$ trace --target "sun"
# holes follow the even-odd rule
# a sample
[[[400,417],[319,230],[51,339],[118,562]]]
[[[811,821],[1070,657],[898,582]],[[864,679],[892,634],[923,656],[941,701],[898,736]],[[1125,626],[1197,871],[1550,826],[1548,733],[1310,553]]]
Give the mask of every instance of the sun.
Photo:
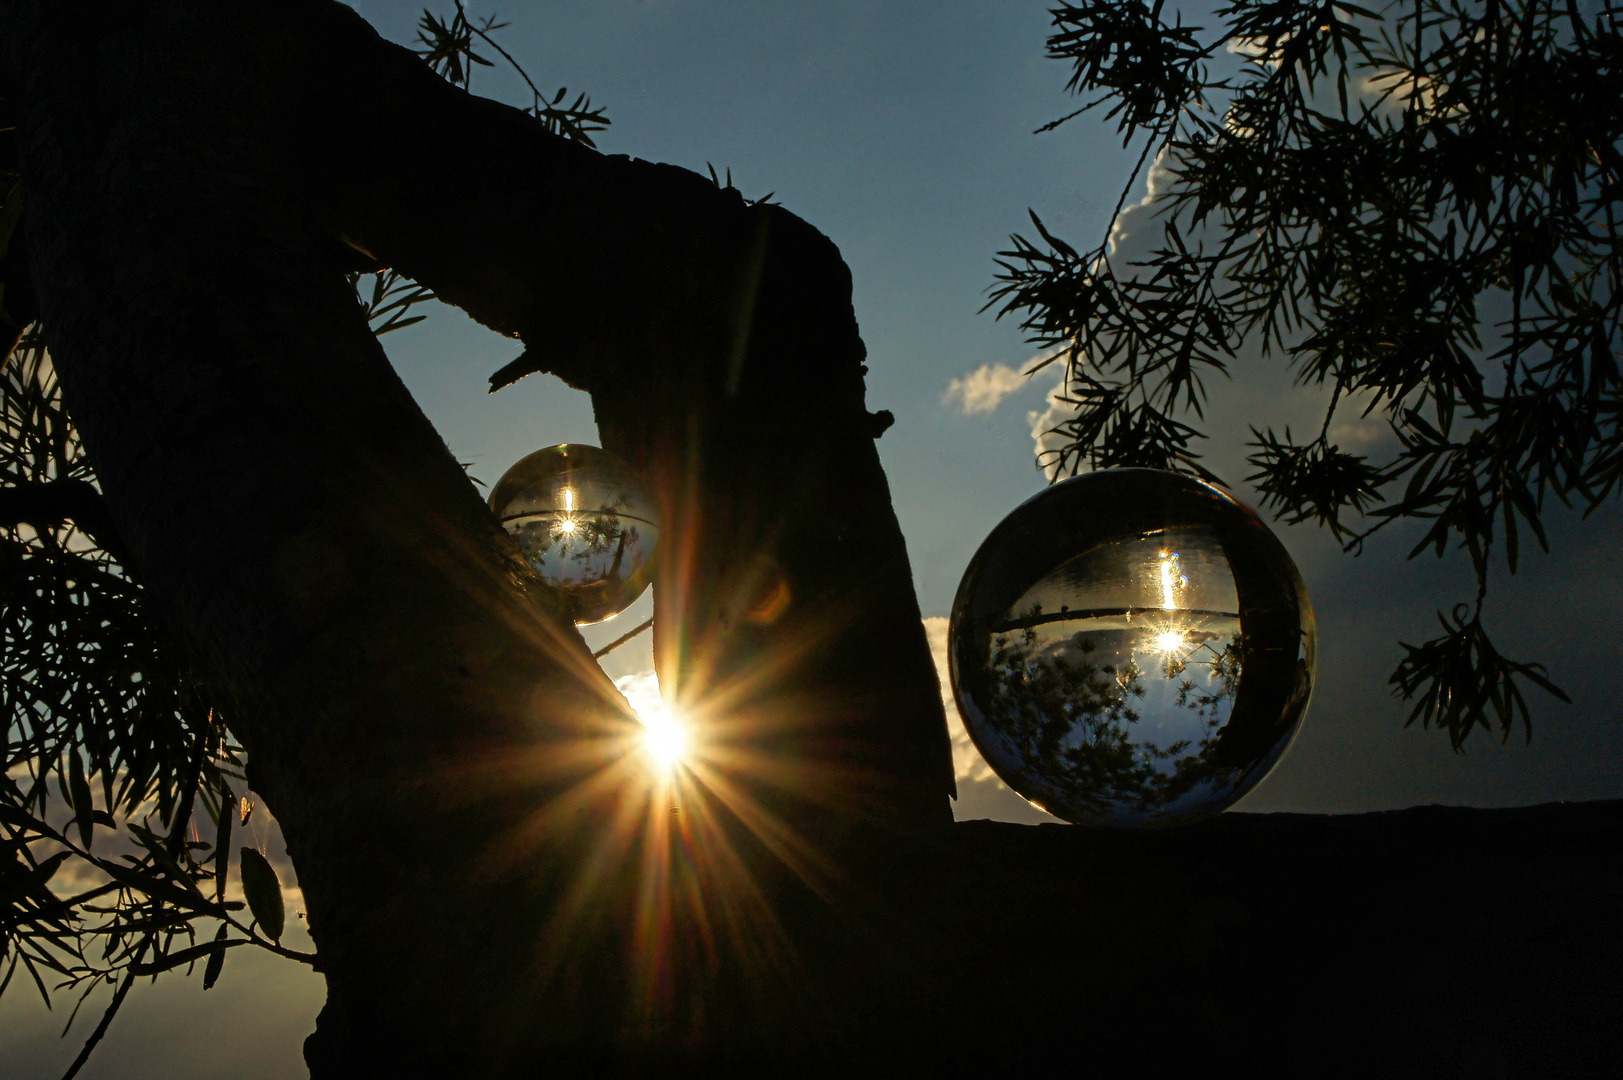
[[[667,771],[681,763],[688,749],[688,737],[683,725],[667,708],[662,705],[650,712],[638,712],[644,726],[644,746],[661,770]]]
[[[573,536],[577,528],[575,497],[575,493],[572,488],[565,486],[558,492],[557,499],[562,505],[562,513],[556,524],[556,531],[565,536]]]
[[[643,745],[657,770],[662,773],[668,772],[684,760],[690,746],[688,732],[680,717],[671,711],[662,698],[656,677],[651,671],[615,681],[643,725]]]
[[[1157,649],[1164,653],[1172,653],[1184,647],[1186,643],[1185,632],[1180,630],[1169,630],[1156,635],[1154,641]]]

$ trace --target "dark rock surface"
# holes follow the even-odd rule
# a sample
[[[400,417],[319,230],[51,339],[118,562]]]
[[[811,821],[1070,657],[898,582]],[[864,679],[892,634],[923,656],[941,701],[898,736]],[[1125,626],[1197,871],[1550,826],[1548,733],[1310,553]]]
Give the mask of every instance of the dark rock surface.
[[[854,964],[849,992],[876,982],[914,988],[924,1050],[874,1033],[874,1051],[932,1064],[937,1073],[1030,1071],[1066,1075],[1165,1075],[1177,1070],[1317,1076],[1604,1077],[1623,1073],[1623,801],[1495,810],[1431,807],[1361,815],[1225,814],[1193,828],[1134,834],[980,821],[957,824],[948,849],[898,872],[891,946],[862,951],[887,977]]]

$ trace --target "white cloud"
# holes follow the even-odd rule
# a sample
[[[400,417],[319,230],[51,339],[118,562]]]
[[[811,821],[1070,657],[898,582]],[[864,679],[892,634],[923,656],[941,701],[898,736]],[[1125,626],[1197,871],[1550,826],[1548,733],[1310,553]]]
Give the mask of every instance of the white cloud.
[[[664,705],[656,672],[650,669],[613,679],[614,684],[640,718],[663,711]]]
[[[1111,228],[1109,254],[1119,273],[1126,274],[1129,264],[1150,254],[1154,241],[1161,238],[1159,221],[1162,208],[1161,197],[1169,191],[1176,178],[1168,163],[1168,151],[1163,147],[1155,156],[1145,176],[1145,192],[1137,202],[1124,207]]]
[[[1175,178],[1167,162],[1167,154],[1164,148],[1156,156],[1146,174],[1144,194],[1138,201],[1125,207],[1112,226],[1109,245],[1110,258],[1119,275],[1132,276],[1132,262],[1147,258],[1161,235],[1161,196],[1169,190]],[[1063,400],[1068,369],[1065,358],[1061,357],[1051,365],[1059,377],[1045,396],[1043,408],[1028,411],[1027,418],[1034,444],[1034,454],[1047,479],[1052,482],[1058,475],[1058,460],[1055,453],[1070,440],[1052,432],[1055,426],[1077,415],[1077,406]],[[1061,347],[1035,357],[1027,366],[1028,370],[1039,361],[1056,356],[1065,349]]]
[[[957,405],[962,415],[969,416],[990,413],[1010,394],[1024,385],[1026,378],[1019,369],[1000,363],[988,363],[975,370],[953,379],[942,396],[943,404]]]
[[[1373,391],[1362,389],[1344,397],[1338,408],[1328,431],[1330,441],[1344,452],[1377,456],[1394,451],[1396,441],[1384,411],[1368,409],[1374,397]]]
[[[1046,409],[1029,411],[1027,417],[1034,443],[1034,452],[1038,463],[1048,480],[1053,481],[1058,473],[1058,460],[1053,454],[1068,441],[1066,437],[1051,431],[1056,425],[1075,415],[1076,407],[1062,399],[1066,384],[1066,367],[1061,360],[1055,365],[1060,377],[1045,397]]]
[[[948,660],[948,638],[949,618],[933,616],[922,619],[938,675],[940,690],[948,721],[956,778],[960,785],[996,779],[992,771],[975,747],[965,728],[955,702],[950,683]]]

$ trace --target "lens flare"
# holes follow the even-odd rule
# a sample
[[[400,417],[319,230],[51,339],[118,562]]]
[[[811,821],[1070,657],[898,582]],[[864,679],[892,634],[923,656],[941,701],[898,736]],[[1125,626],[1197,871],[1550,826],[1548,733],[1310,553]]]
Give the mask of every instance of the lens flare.
[[[1162,596],[1162,609],[1167,610],[1176,610],[1179,606],[1176,593],[1188,586],[1188,578],[1181,572],[1180,555],[1174,552],[1161,551],[1159,555],[1160,561],[1159,567]]]
[[[616,680],[616,684],[624,695],[644,727],[643,746],[660,772],[669,771],[682,762],[689,748],[688,732],[679,717],[673,714],[662,698],[656,676],[651,671]]]
[[[1172,653],[1182,648],[1185,644],[1185,635],[1183,631],[1177,630],[1170,630],[1159,634],[1155,637],[1155,643],[1158,650],[1165,653]]]
[[[682,761],[687,749],[687,735],[681,724],[666,708],[662,707],[650,714],[638,713],[646,729],[644,738],[646,748],[661,768],[670,769]]]

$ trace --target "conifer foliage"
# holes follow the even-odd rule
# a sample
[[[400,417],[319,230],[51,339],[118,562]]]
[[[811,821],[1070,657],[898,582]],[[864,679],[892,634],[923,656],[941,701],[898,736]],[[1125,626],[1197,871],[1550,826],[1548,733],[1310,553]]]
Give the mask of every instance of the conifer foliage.
[[[97,988],[112,987],[99,1019],[66,1076],[78,1074],[137,980],[173,971],[200,972],[206,990],[221,978],[228,950],[248,944],[315,966],[318,959],[281,943],[288,918],[276,870],[258,847],[231,844],[249,824],[255,807],[245,777],[246,753],[231,735],[229,718],[148,607],[64,402],[26,277],[9,263],[0,294],[0,329],[11,348],[0,368],[0,872],[0,994],[27,986],[50,1007],[67,998],[64,1036]],[[419,23],[418,53],[440,76],[466,89],[475,68],[495,66],[486,54],[498,54],[534,93],[528,112],[549,131],[587,145],[610,121],[585,95],[542,94],[493,36],[505,25],[493,18],[470,19],[458,0],[448,17],[425,11]],[[431,291],[388,267],[350,273],[358,305],[378,335],[420,323]],[[23,193],[16,168],[15,134],[0,100],[0,260],[21,261]]]
[[[1543,515],[1552,500],[1592,512],[1623,486],[1618,356],[1623,267],[1616,226],[1623,213],[1623,39],[1615,6],[1565,0],[1405,0],[1380,7],[1306,0],[1237,0],[1212,10],[1209,26],[1193,25],[1156,2],[1095,0],[1054,9],[1048,56],[1072,65],[1068,89],[1087,100],[1044,131],[1098,109],[1143,151],[1100,244],[1074,247],[1033,215],[1034,233],[1001,252],[991,303],[1064,362],[1072,414],[1055,429],[1063,442],[1048,464],[1063,475],[1085,467],[1150,466],[1214,478],[1195,449],[1209,377],[1223,374],[1242,349],[1282,357],[1301,382],[1323,390],[1323,422],[1305,435],[1253,426],[1250,481],[1285,522],[1319,522],[1355,553],[1370,535],[1400,520],[1420,520],[1426,529],[1412,553],[1463,551],[1476,577],[1476,596],[1439,617],[1441,635],[1405,649],[1391,682],[1419,722],[1445,730],[1458,749],[1474,728],[1531,731],[1526,683],[1567,700],[1539,664],[1505,658],[1491,643],[1483,616],[1492,566],[1514,573],[1528,538],[1547,549]],[[1165,177],[1155,203],[1158,238],[1141,257],[1117,254],[1109,240],[1141,170],[1152,159]],[[1375,461],[1339,447],[1331,423],[1348,410],[1388,422],[1393,451]]]

